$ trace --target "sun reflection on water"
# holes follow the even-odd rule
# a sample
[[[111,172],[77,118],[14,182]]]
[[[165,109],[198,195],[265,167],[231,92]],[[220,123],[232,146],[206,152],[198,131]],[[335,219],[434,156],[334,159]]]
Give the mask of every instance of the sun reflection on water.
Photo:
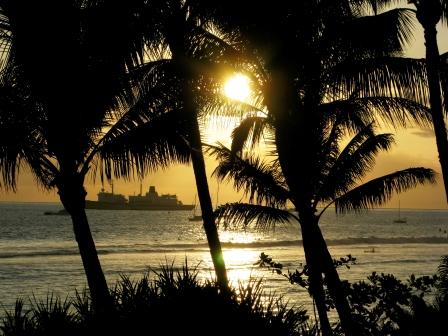
[[[228,275],[230,283],[237,286],[239,282],[245,284],[250,280],[250,278],[255,276],[254,272],[253,265],[258,259],[258,252],[251,249],[228,249],[224,250],[224,257],[228,271]]]
[[[234,285],[238,285],[238,283],[246,284],[252,277],[256,276],[257,271],[254,265],[258,259],[259,253],[259,249],[253,245],[263,239],[263,235],[258,232],[245,232],[230,230],[225,230],[220,232],[220,237],[223,247],[223,252],[228,274],[229,281]]]
[[[250,244],[260,240],[262,236],[259,234],[252,232],[245,232],[230,230],[224,230],[219,233],[220,239],[222,243],[227,244],[225,243],[236,244],[248,244],[249,248]]]
[[[222,244],[224,261],[225,261],[229,281],[233,286],[238,287],[241,283],[244,287],[253,278],[259,277],[260,269],[254,265],[259,260],[260,248],[253,245],[261,240],[263,236],[259,233],[253,232],[241,232],[229,230],[220,232],[220,239]],[[208,252],[203,251],[203,262],[205,262],[208,270],[212,272],[213,266]]]

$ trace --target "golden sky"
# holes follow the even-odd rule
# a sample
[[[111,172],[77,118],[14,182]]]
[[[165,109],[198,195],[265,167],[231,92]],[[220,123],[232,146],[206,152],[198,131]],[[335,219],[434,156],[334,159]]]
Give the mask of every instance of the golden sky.
[[[396,144],[391,151],[379,157],[376,168],[372,175],[378,175],[413,166],[422,166],[432,168],[440,172],[434,136],[431,130],[407,129],[392,132],[396,134]],[[149,175],[142,181],[143,189],[147,190],[150,185],[155,185],[159,193],[175,193],[183,203],[193,203],[196,192],[193,172],[191,166],[178,166]],[[444,209],[448,208],[443,189],[443,183],[440,175],[436,186],[419,187],[400,196],[401,208],[419,208]],[[0,191],[0,201],[37,202],[59,202],[58,196],[55,191],[48,192],[38,188],[31,175],[24,170],[20,175],[17,193]],[[211,143],[218,140],[225,143],[229,142],[230,133],[233,127],[231,123],[224,123],[218,127],[209,127],[205,136],[205,141]],[[139,182],[114,181],[114,192],[126,195],[139,194]],[[415,34],[415,40],[408,52],[409,57],[424,58],[424,53],[423,33],[418,30]],[[241,200],[241,195],[236,194],[230,185],[220,184],[219,189],[219,203]],[[439,43],[440,53],[448,52],[448,30],[439,27]],[[96,200],[96,195],[102,185],[98,182],[88,181],[86,187],[88,194],[87,199]],[[210,179],[209,182],[212,199],[215,205],[218,189],[216,179]],[[207,159],[207,170],[210,175],[216,164],[213,160]],[[398,206],[398,197],[394,197],[386,206],[394,208]],[[106,190],[110,190],[110,186],[106,185]]]

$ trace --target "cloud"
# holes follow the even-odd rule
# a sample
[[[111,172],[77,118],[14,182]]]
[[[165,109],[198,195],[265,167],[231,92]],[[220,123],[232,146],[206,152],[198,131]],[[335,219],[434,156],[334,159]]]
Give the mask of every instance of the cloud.
[[[411,132],[411,134],[419,137],[426,138],[433,138],[435,137],[434,132],[432,129],[418,129],[416,130]]]

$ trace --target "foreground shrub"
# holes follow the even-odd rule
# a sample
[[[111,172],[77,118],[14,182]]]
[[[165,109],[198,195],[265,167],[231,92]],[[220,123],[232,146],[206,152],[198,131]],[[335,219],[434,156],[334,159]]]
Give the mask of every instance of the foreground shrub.
[[[305,310],[288,308],[279,298],[263,294],[261,281],[252,281],[247,286],[240,285],[229,293],[221,293],[216,283],[211,281],[198,281],[197,270],[189,270],[187,265],[177,271],[171,266],[162,267],[161,272],[152,272],[153,278],[148,274],[135,281],[123,275],[112,291],[115,306],[106,313],[96,313],[86,292],[76,294],[75,298],[63,301],[51,295],[44,301],[33,300],[28,311],[24,309],[23,300],[18,300],[14,310],[5,314],[0,327],[4,336],[77,335],[235,335],[315,335],[318,331],[308,326],[308,318]]]
[[[364,280],[351,283],[347,281],[342,281],[344,291],[350,303],[352,316],[362,336],[416,336],[441,335],[440,330],[444,330],[448,313],[448,256],[443,256],[436,275],[416,277],[412,275],[404,282],[398,279],[394,275],[374,272]],[[310,294],[308,276],[309,270],[306,264],[300,269],[284,271],[281,263],[275,261],[269,256],[262,253],[257,264],[263,267],[267,267],[278,274],[287,278],[291,284],[299,286],[307,290]],[[357,263],[355,257],[349,255],[334,261],[335,267],[349,266]],[[326,302],[328,310],[335,309],[335,305],[326,289]],[[337,334],[341,331],[337,324],[334,329]]]

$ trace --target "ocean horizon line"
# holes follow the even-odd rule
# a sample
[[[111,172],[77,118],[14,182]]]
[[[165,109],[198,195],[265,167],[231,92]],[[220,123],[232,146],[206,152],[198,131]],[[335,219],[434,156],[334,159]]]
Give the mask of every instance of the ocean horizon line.
[[[61,202],[55,201],[18,201],[0,200],[0,205],[7,204],[12,204],[10,205],[18,204],[29,205],[33,204],[40,205],[58,205],[62,206]],[[413,210],[426,211],[424,210],[433,211],[448,211],[448,207],[446,208],[421,208],[405,207],[401,207],[400,210]],[[378,210],[396,210],[399,208],[397,207],[389,207],[385,206],[387,207],[380,207],[371,209],[363,210],[359,211],[362,213]],[[114,211],[112,210],[100,210],[103,211]],[[329,209],[334,209],[334,207],[329,207]],[[318,209],[323,209],[323,207],[319,207]]]

